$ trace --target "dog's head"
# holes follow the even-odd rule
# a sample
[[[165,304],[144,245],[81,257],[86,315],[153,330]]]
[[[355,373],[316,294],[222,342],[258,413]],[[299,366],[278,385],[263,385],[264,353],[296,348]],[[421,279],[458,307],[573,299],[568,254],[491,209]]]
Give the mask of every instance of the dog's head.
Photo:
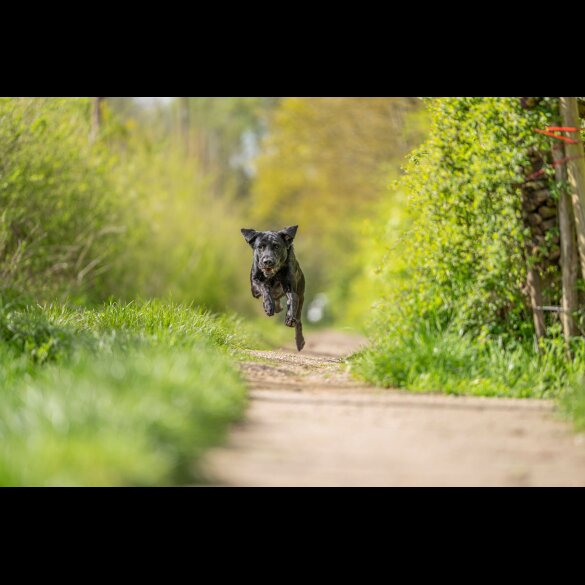
[[[296,225],[275,232],[271,231],[260,232],[253,229],[242,228],[241,231],[244,237],[253,250],[255,263],[266,276],[270,277],[280,270],[287,260],[290,248],[292,244],[298,228]]]

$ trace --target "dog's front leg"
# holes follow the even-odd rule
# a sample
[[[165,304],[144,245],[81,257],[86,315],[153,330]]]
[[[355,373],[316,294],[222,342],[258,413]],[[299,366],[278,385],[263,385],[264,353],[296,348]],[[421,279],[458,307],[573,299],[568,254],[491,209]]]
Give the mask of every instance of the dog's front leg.
[[[267,316],[273,316],[275,312],[275,302],[271,292],[270,288],[263,283],[255,281],[256,288],[262,297],[263,303],[263,307]]]
[[[296,324],[296,316],[298,307],[299,297],[297,293],[291,290],[286,292],[287,306],[287,310],[285,318],[285,325],[289,327],[294,327]]]
[[[275,303],[270,291],[263,294],[263,305],[265,312],[267,316],[273,316],[275,313]]]

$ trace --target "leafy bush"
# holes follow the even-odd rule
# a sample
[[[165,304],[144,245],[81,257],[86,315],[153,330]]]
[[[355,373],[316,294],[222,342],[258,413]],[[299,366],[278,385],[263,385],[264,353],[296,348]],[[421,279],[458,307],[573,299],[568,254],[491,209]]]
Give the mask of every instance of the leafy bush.
[[[401,185],[409,198],[412,224],[401,240],[402,248],[395,251],[408,259],[408,267],[402,278],[392,283],[395,291],[385,308],[391,313],[392,304],[399,303],[409,320],[438,319],[445,325],[454,320],[457,326],[476,335],[502,335],[531,338],[532,322],[522,290],[526,275],[525,235],[521,217],[521,197],[519,185],[524,179],[522,170],[528,166],[527,154],[531,148],[551,146],[532,130],[544,127],[553,120],[554,110],[548,98],[533,110],[522,109],[519,98],[438,98],[428,101],[433,118],[430,138],[410,156]]]
[[[526,278],[527,257],[525,243],[527,235],[522,222],[520,185],[528,164],[528,152],[550,149],[549,141],[533,131],[554,123],[557,108],[552,98],[543,98],[533,110],[522,109],[520,98],[436,98],[427,101],[433,118],[429,140],[412,153],[393,196],[405,193],[408,198],[407,217],[401,217],[395,230],[382,230],[378,244],[388,248],[379,270],[378,283],[385,296],[378,302],[371,325],[372,344],[353,358],[354,371],[368,380],[386,386],[399,386],[421,391],[439,391],[485,395],[531,397],[560,396],[573,385],[585,368],[585,351],[581,340],[573,341],[573,359],[569,361],[558,323],[549,327],[549,336],[536,350],[532,317],[523,288]],[[389,228],[389,214],[383,215]]]
[[[89,99],[83,98],[0,98],[0,259],[0,277],[3,287],[11,287],[44,297],[66,293],[80,297],[104,295],[103,277],[118,247],[118,236],[121,229],[117,205],[118,195],[109,173],[114,159],[98,144],[92,146],[89,141]]]

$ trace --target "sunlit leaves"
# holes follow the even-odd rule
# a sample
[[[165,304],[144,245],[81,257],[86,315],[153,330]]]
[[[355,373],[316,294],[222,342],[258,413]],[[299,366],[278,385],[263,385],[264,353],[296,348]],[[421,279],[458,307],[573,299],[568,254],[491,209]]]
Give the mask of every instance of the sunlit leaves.
[[[119,224],[118,203],[120,195],[108,174],[113,158],[100,143],[92,145],[89,140],[88,98],[0,98],[0,207],[3,211],[0,227],[0,276],[2,287],[13,286],[30,293],[49,295],[60,293],[85,294],[90,288],[99,289],[108,262],[118,249],[118,232],[113,228]]]
[[[409,258],[410,278],[394,283],[395,294],[391,295],[387,305],[388,319],[395,319],[394,303],[401,302],[401,313],[411,319],[427,318],[433,314],[444,322],[456,319],[465,330],[515,334],[525,330],[524,323],[529,321],[520,285],[525,279],[524,239],[526,235],[520,215],[521,194],[518,186],[530,147],[545,149],[549,146],[535,130],[553,122],[551,100],[545,98],[535,110],[522,110],[519,98],[473,98],[439,98],[426,100],[432,113],[432,131],[428,141],[411,155],[402,184],[409,194],[413,227],[404,243],[404,252]]]

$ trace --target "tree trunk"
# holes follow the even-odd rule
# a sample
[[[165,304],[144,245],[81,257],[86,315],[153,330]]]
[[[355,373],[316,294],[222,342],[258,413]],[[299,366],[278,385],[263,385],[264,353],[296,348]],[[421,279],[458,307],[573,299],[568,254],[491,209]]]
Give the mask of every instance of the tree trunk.
[[[97,138],[99,134],[102,122],[102,103],[105,98],[103,97],[93,97],[92,100],[91,128],[90,135],[90,140],[93,144]]]
[[[566,341],[578,334],[574,314],[578,306],[577,278],[578,274],[578,257],[574,218],[570,194],[567,189],[567,172],[565,164],[561,161],[566,156],[562,143],[555,143],[552,149],[553,159],[555,163],[555,174],[557,182],[562,183],[562,189],[559,199],[559,208],[558,206],[561,250],[560,262],[562,275],[562,283],[561,320]]]
[[[578,140],[577,144],[566,144],[566,154],[569,159],[567,162],[568,180],[570,187],[574,213],[581,272],[585,276],[585,157],[583,146],[579,134],[575,133],[571,135]],[[560,97],[560,106],[563,124],[567,126],[581,127],[576,97]]]
[[[179,97],[180,103],[179,113],[180,121],[180,129],[181,139],[183,144],[183,148],[186,156],[189,156],[190,152],[190,130],[189,107],[189,97]]]

